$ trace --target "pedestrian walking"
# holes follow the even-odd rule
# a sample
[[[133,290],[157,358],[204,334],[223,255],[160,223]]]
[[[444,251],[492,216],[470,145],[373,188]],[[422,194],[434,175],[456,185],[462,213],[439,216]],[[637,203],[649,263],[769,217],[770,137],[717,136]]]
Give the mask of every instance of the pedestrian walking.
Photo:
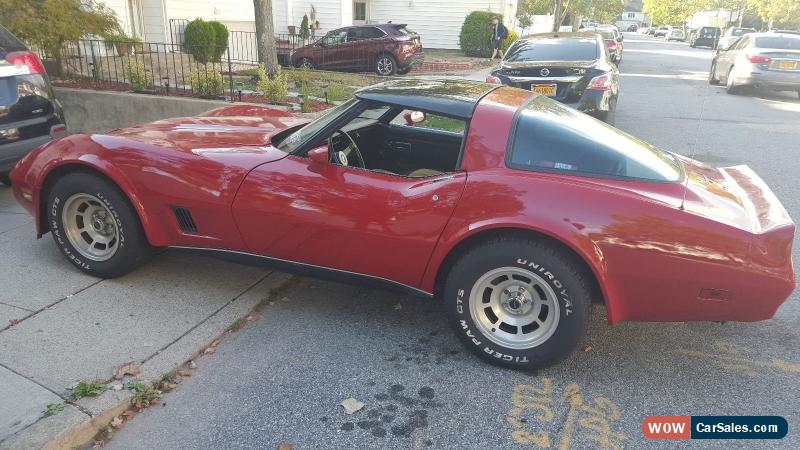
[[[491,41],[493,52],[490,61],[494,61],[496,54],[501,60],[503,57],[503,42],[508,36],[508,29],[500,22],[499,17],[496,16],[492,18],[492,34]]]

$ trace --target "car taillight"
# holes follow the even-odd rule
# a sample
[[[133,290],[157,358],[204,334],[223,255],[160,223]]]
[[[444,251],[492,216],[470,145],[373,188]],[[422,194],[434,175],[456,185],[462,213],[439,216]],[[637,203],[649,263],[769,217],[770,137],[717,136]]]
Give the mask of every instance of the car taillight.
[[[6,54],[5,59],[8,63],[14,65],[18,69],[20,74],[45,74],[45,69],[41,61],[35,53],[28,51],[17,51]]]
[[[607,90],[611,89],[612,83],[611,75],[607,73],[602,75],[595,77],[591,79],[586,89],[593,90]]]
[[[487,75],[485,81],[486,83],[497,84],[502,84],[500,79],[497,77],[491,75]]]
[[[770,57],[766,57],[761,55],[746,55],[745,57],[749,62],[754,63],[766,63],[771,61]]]
[[[608,49],[616,49],[617,44],[616,41],[612,40],[607,40],[606,43]]]

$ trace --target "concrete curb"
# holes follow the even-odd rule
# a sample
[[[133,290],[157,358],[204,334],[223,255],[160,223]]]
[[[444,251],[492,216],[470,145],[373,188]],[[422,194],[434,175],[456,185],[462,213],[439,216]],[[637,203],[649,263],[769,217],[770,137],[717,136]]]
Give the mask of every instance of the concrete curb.
[[[272,271],[240,295],[230,301],[218,311],[152,357],[140,363],[141,374],[135,380],[147,383],[160,381],[161,377],[182,367],[187,361],[199,358],[212,341],[223,338],[239,320],[258,310],[262,303],[275,300],[282,290],[294,279],[288,274]],[[130,408],[133,393],[124,389],[120,391],[108,390],[96,397],[85,397],[66,404],[64,410],[53,416],[44,417],[0,443],[0,450],[55,449],[71,449],[85,445],[114,418]]]

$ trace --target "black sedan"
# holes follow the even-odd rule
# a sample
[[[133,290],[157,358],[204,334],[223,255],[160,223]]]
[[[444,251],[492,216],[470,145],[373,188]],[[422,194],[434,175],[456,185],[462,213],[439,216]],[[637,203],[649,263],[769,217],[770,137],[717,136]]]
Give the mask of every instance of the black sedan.
[[[517,41],[511,46],[500,65],[491,72],[485,81],[531,90],[547,96],[587,114],[612,124],[619,91],[619,72],[612,62],[602,36],[593,32],[565,33],[558,32],[532,35]]]

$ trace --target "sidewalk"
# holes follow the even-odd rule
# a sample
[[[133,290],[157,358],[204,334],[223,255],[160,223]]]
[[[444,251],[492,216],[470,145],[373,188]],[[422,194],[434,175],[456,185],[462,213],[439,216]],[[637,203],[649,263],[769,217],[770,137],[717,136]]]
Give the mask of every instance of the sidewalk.
[[[13,449],[72,446],[88,441],[97,429],[128,407],[132,393],[127,390],[108,390],[99,396],[74,399],[70,388],[80,381],[111,382],[113,368],[132,361],[138,364],[141,372],[136,378],[143,382],[154,381],[191,358],[270,295],[271,291],[289,279],[288,275],[259,268],[243,266],[172,250],[161,253],[149,264],[127,276],[112,280],[102,280],[87,276],[70,265],[57,250],[48,234],[38,241],[35,237],[32,219],[14,201],[9,188],[0,185],[0,251],[5,261],[0,272],[0,429],[0,449]],[[47,404],[64,404],[63,411],[45,418]]]

